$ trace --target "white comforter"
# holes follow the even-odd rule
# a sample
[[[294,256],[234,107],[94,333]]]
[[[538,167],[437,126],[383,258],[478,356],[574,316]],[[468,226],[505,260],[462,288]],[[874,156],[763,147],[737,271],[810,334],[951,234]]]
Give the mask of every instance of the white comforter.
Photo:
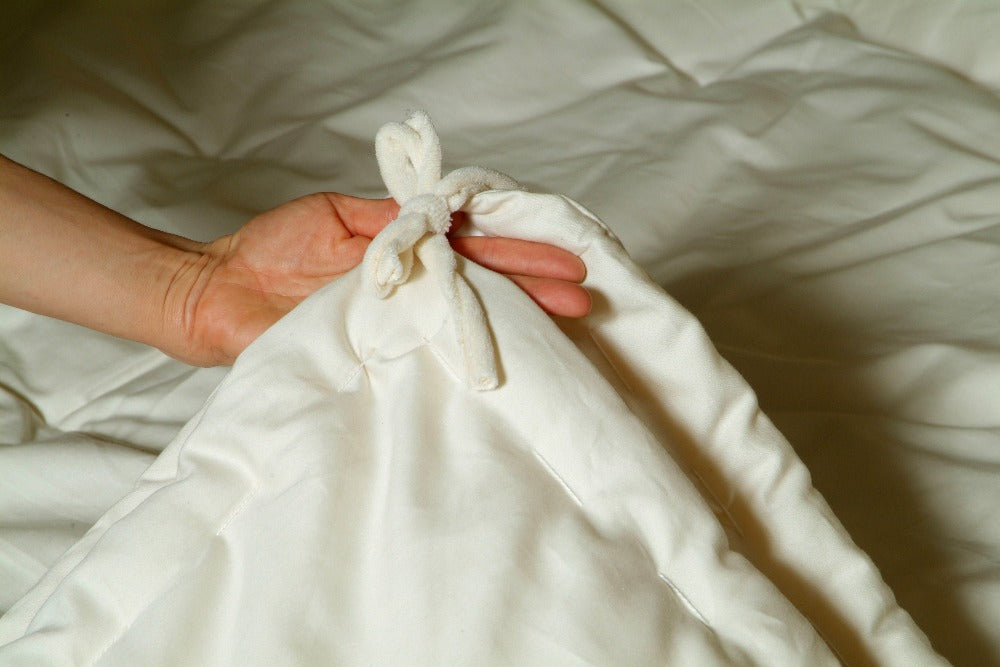
[[[590,281],[606,298],[586,326],[566,329],[575,346],[488,273],[469,269],[490,315],[504,364],[552,344],[565,367],[522,385],[512,370],[501,390],[468,398],[498,421],[475,419],[460,401],[453,430],[415,382],[430,373],[441,397],[466,396],[435,355],[382,378],[409,391],[325,389],[280,360],[344,350],[334,334],[296,339],[296,327],[317,328],[314,308],[339,313],[356,292],[345,279],[281,323],[237,365],[202,413],[206,428],[177,432],[201,407],[227,371],[188,369],[151,350],[9,309],[0,311],[0,604],[19,607],[0,621],[5,637],[50,629],[6,650],[73,647],[125,661],[133,649],[177,661],[188,646],[237,651],[298,636],[271,649],[309,657],[315,638],[340,627],[359,639],[337,655],[426,647],[403,658],[567,657],[558,646],[595,661],[631,647],[636,663],[667,649],[676,662],[700,663],[702,651],[733,661],[810,655],[812,626],[848,662],[932,660],[915,629],[812,490],[805,470],[937,650],[960,665],[1000,662],[1000,550],[997,406],[1000,396],[998,230],[1000,131],[996,4],[980,3],[708,3],[429,3],[400,10],[370,3],[151,3],[141,5],[18,6],[7,13],[0,101],[0,150],[146,223],[204,239],[230,230],[253,212],[316,189],[383,195],[369,146],[376,127],[411,107],[427,108],[437,121],[450,164],[486,164],[512,174],[533,190],[566,192],[598,213],[650,274],[699,319],[722,354],[743,373],[793,449],[755,412],[751,395],[704,342],[688,313],[649,287],[609,245],[595,255]],[[306,423],[323,462],[297,456],[255,463],[287,481],[325,473],[228,524],[242,546],[263,544],[259,561],[236,563],[225,538],[193,559],[178,535],[200,540],[223,526],[192,519],[197,512],[228,512],[190,486],[221,487],[247,471],[222,457],[276,456],[258,446],[208,436],[242,406],[288,403],[298,397],[293,414],[266,423]],[[591,391],[627,405],[666,449],[651,450],[640,436],[621,439],[619,460],[597,439],[569,436],[557,455],[502,449],[545,428],[601,429],[570,406]],[[390,414],[412,427],[403,456],[384,468],[385,450],[320,448],[321,438],[354,434],[337,414],[371,410],[367,439]],[[594,519],[583,494],[617,484],[595,507],[629,518],[626,529]],[[180,593],[134,626],[127,621],[167,581]],[[128,640],[95,649],[72,632],[71,622],[107,624],[95,638]],[[522,413],[543,408],[534,392],[557,396],[567,413],[554,423]],[[727,630],[763,608],[780,625]],[[111,506],[160,488],[171,488],[167,501]],[[639,491],[668,478],[683,502]],[[236,641],[244,618],[278,629]],[[586,482],[559,480],[589,453]],[[782,465],[759,468],[743,457],[759,448]],[[284,391],[270,398],[254,378],[264,370]],[[74,594],[96,589],[109,606],[85,607]],[[555,639],[547,653],[523,633],[532,627]],[[241,602],[238,590],[267,592],[265,608]],[[170,485],[171,466],[187,463],[187,486]],[[363,550],[308,551],[340,539]],[[747,588],[743,599],[725,582],[734,571]],[[132,486],[161,449],[173,441],[134,492]],[[555,627],[556,609],[572,609],[574,622]],[[368,510],[339,516],[345,496]],[[336,395],[343,409],[319,409],[313,402]],[[204,600],[195,620],[174,611]],[[390,637],[387,627],[433,632]],[[414,497],[435,510],[414,516]],[[303,525],[327,533],[292,536]],[[404,594],[400,608],[379,603]],[[656,634],[664,645],[639,645]]]

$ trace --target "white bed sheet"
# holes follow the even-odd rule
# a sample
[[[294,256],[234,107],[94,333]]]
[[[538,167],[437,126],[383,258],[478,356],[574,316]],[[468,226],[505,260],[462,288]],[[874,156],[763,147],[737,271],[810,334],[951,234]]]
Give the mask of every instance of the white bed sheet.
[[[229,231],[252,213],[314,189],[381,195],[369,142],[377,126],[409,107],[427,108],[435,117],[453,164],[482,163],[512,173],[533,189],[565,192],[599,213],[652,275],[699,318],[722,353],[742,372],[809,468],[819,489],[938,650],[957,664],[1000,664],[1000,527],[994,517],[1000,498],[997,405],[1000,395],[998,231],[1000,136],[998,81],[1000,10],[986,1],[935,6],[918,2],[794,3],[539,3],[416,4],[401,12],[380,4],[257,3],[27,4],[8,9],[0,86],[0,150],[146,223],[204,239]],[[225,371],[188,369],[149,350],[5,308],[0,315],[3,447],[0,451],[2,603],[9,606],[119,497],[204,400]]]

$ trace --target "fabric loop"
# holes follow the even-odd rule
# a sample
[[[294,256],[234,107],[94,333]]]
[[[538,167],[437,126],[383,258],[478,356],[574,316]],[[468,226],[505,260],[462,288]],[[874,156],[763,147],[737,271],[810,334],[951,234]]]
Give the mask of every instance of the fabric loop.
[[[414,252],[429,273],[434,274],[450,309],[459,342],[463,350],[468,384],[478,390],[493,389],[500,384],[492,337],[483,310],[471,288],[458,272],[458,265],[446,235],[451,223],[451,214],[465,206],[475,195],[485,191],[519,189],[517,182],[504,174],[480,167],[463,167],[441,177],[441,149],[439,139],[426,113],[416,111],[403,123],[387,123],[376,134],[376,154],[381,175],[391,195],[401,206],[399,215],[371,241],[362,264],[369,283],[381,299],[387,297],[395,286],[404,283],[410,275]]]
[[[439,140],[427,114],[415,111],[405,123],[386,123],[376,134],[376,155],[382,177],[391,195],[401,206],[417,194],[430,191],[441,178],[441,150]]]
[[[476,166],[470,166],[457,169],[451,172],[439,181],[434,188],[434,192],[446,198],[448,207],[453,211],[460,209],[475,195],[490,190],[515,190],[520,188],[519,184],[513,179],[506,175],[496,171]]]

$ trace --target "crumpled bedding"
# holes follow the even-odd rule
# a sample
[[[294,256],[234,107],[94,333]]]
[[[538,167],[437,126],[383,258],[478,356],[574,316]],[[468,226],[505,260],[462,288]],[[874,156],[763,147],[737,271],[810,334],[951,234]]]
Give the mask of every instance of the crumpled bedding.
[[[201,410],[118,504],[0,621],[0,653],[5,660],[119,664],[378,663],[650,664],[837,664],[831,647],[849,662],[935,664],[929,644],[811,486],[806,470],[759,410],[750,391],[715,353],[693,319],[651,283],[604,227],[570,200],[509,190],[480,192],[474,183],[505,183],[503,178],[466,169],[441,179],[436,137],[423,114],[380,131],[379,163],[401,208],[399,217],[374,239],[362,265],[309,299],[247,349]],[[554,243],[581,255],[590,270],[586,285],[601,298],[597,309],[572,326],[576,346],[515,286],[473,265],[457,269],[445,237],[449,209],[466,211],[473,230]],[[481,324],[491,353],[495,346],[494,380],[484,384],[473,331]],[[399,256],[413,252],[403,239],[410,238],[418,263],[400,272]],[[488,323],[465,302],[465,294],[482,303]],[[721,519],[740,548],[731,547]],[[429,224],[440,211],[445,225]]]
[[[941,654],[956,664],[1000,664],[1000,529],[992,518],[999,500],[996,407],[998,393],[997,162],[997,11],[993,3],[825,2],[741,3],[543,3],[412,6],[395,14],[375,5],[268,3],[22,4],[4,9],[0,150],[146,223],[202,239],[229,231],[252,213],[314,189],[383,195],[369,145],[376,128],[408,107],[428,108],[436,120],[452,164],[484,164],[511,173],[532,190],[565,192],[605,220],[639,264],[702,324],[718,351],[744,376],[854,541],[871,557],[896,597]],[[55,563],[116,503],[228,374],[225,369],[190,370],[150,350],[7,308],[0,313],[0,602],[5,609],[27,594]],[[687,426],[699,442],[741,413],[725,403],[717,412],[702,408]],[[674,394],[706,390],[687,377]],[[821,626],[806,603],[795,598],[796,611]],[[648,365],[684,367],[684,356]],[[699,379],[720,388],[717,368]],[[745,550],[732,533],[729,548]]]

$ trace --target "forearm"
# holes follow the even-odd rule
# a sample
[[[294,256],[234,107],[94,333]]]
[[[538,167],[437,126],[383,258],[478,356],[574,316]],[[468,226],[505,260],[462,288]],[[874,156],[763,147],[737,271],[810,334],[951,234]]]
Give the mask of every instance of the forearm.
[[[177,274],[197,260],[197,243],[148,228],[0,155],[0,302],[85,326],[107,333],[161,347],[169,336],[166,303],[168,287]]]

